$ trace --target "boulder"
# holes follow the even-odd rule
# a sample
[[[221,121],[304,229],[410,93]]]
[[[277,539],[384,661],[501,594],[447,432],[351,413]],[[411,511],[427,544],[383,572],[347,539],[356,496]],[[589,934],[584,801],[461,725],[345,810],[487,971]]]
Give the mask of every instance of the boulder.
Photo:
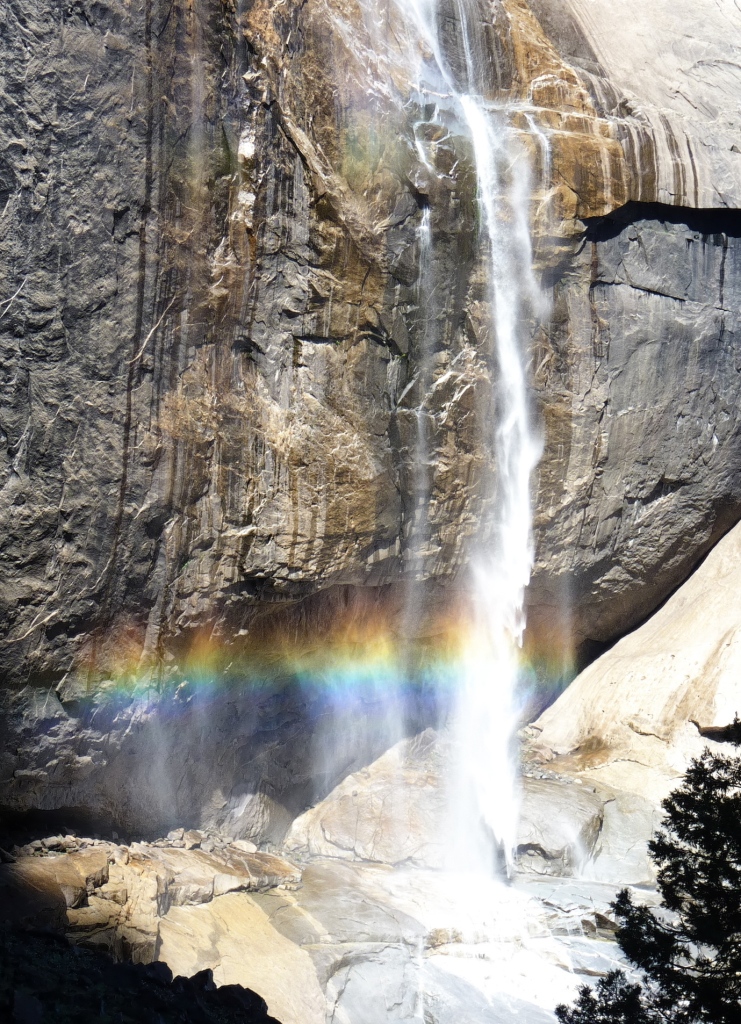
[[[239,984],[257,990],[267,1003],[269,1012],[283,1024],[325,1024],[325,1002],[310,956],[279,933],[269,921],[266,914],[245,894],[231,893],[201,907],[173,907],[160,923],[156,956],[168,965],[175,974],[192,975],[204,969],[212,969],[217,985]]]
[[[203,833],[196,829],[190,829],[185,831],[182,837],[185,849],[193,849],[199,847],[205,837]]]
[[[615,884],[621,883],[651,887],[656,885],[656,866],[649,854],[648,842],[661,822],[661,810],[649,799],[636,793],[598,788],[604,800],[603,817],[599,836],[590,859],[582,868],[582,875],[587,878]]]
[[[440,761],[434,734],[429,731],[420,737],[402,741],[367,768],[349,776],[322,801],[294,821],[285,839],[285,849],[311,855],[396,864],[406,863],[440,867],[444,861],[445,841],[441,831],[445,817],[445,789],[440,774]]]
[[[518,869],[542,874],[572,875],[580,872],[591,858],[602,829],[604,812],[604,798],[584,785],[569,785],[562,781],[524,778],[523,782],[516,851]]]
[[[54,894],[60,894],[68,908],[79,907],[87,902],[87,896],[107,882],[109,873],[108,850],[104,848],[81,851],[71,854],[44,857],[18,858],[15,863],[0,866],[0,876],[5,884],[19,889],[32,890],[39,893],[48,893],[52,899]]]

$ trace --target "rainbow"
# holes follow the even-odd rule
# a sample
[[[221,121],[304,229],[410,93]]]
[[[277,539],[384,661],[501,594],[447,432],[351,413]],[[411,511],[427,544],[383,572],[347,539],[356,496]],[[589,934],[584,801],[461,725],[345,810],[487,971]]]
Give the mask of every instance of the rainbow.
[[[285,621],[229,634],[220,623],[209,623],[182,635],[167,650],[147,651],[145,628],[129,618],[86,643],[70,676],[76,680],[77,691],[99,702],[105,694],[112,698],[160,698],[177,693],[196,692],[205,697],[233,689],[272,692],[290,684],[299,684],[311,697],[340,707],[361,702],[370,714],[375,706],[409,695],[415,700],[439,704],[442,710],[449,706],[460,680],[465,651],[473,641],[473,614],[462,602],[427,625],[423,638],[401,638],[392,612],[360,601],[333,615],[331,623]],[[527,638],[519,656],[519,702],[523,720],[552,701],[575,674],[574,660],[568,651]],[[496,685],[496,668],[492,665],[492,685]]]

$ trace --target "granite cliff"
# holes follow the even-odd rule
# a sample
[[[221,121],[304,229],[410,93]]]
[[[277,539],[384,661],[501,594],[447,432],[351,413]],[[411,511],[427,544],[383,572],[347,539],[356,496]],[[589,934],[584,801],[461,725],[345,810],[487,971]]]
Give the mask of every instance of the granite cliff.
[[[0,14],[4,61],[0,98],[2,429],[1,537],[3,670],[9,680],[53,683],[72,671],[103,679],[123,644],[155,662],[206,623],[231,635],[287,605],[336,587],[379,588],[413,576],[448,588],[461,573],[468,543],[485,519],[488,474],[494,472],[489,434],[491,357],[481,344],[481,261],[475,240],[475,180],[465,142],[452,125],[445,138],[430,139],[429,114],[415,107],[401,43],[404,8],[336,2],[67,2],[53,9],[34,0],[12,0]],[[669,593],[741,512],[738,431],[739,196],[741,188],[733,2],[692,4],[693,39],[682,32],[683,6],[508,0],[481,6],[484,84],[493,102],[508,102],[534,162],[536,261],[553,304],[548,328],[533,326],[532,381],[545,444],[537,491],[538,562],[529,598],[532,627],[549,633],[565,624],[578,642],[611,640],[639,621]],[[421,335],[435,331],[434,371],[427,403],[432,473],[426,543],[414,561],[409,546],[418,498],[412,464]],[[419,218],[429,208],[435,242],[435,303],[419,309]],[[452,54],[460,44],[453,5],[441,9]],[[435,164],[423,164],[416,144],[422,138]]]
[[[486,526],[495,462],[491,432],[494,360],[487,346],[472,153],[452,114],[444,130],[414,99],[403,6],[329,2],[69,2],[54,10],[34,0],[11,0],[0,13],[4,73],[0,85],[0,336],[2,375],[0,413],[0,616],[6,704],[3,800],[15,806],[97,805],[128,818],[147,787],[139,776],[153,748],[166,760],[184,746],[197,809],[213,797],[213,778],[196,753],[205,740],[188,688],[162,697],[167,708],[185,709],[188,728],[161,741],[156,710],[104,697],[125,663],[183,679],[182,658],[205,632],[228,648],[292,631],[310,639],[354,603],[424,634],[425,623],[396,615],[413,580],[422,606],[443,609],[464,588],[467,551]],[[741,188],[733,2],[692,4],[693,38],[683,33],[683,6],[500,0],[481,7],[480,91],[505,110],[532,164],[534,264],[551,303],[548,316],[531,318],[532,398],[545,446],[536,481],[536,567],[528,598],[532,645],[564,653],[613,639],[647,617],[741,514],[738,333],[741,290]],[[302,736],[302,709],[278,688],[248,699],[226,774],[251,791],[266,777],[281,794],[281,828],[306,801],[311,752],[287,754],[275,731]],[[420,294],[421,224],[426,213],[434,241],[429,303]],[[440,7],[451,62],[462,74],[460,11]],[[420,416],[428,439],[425,494],[414,466]],[[153,799],[156,821],[183,810],[166,786]]]

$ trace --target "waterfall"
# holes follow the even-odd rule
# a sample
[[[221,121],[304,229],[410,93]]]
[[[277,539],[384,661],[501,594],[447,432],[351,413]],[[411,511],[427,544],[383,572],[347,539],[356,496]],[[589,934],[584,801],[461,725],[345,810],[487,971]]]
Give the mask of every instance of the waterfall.
[[[430,500],[430,454],[427,399],[431,386],[431,359],[435,346],[432,251],[433,244],[431,220],[429,207],[425,207],[422,212],[421,222],[418,230],[419,272],[417,292],[419,308],[420,340],[417,361],[417,389],[419,396],[415,411],[416,430],[415,434],[412,488],[413,500],[412,516],[406,541],[409,565],[413,578],[417,577],[423,565],[428,538],[428,508]]]
[[[517,758],[513,747],[517,718],[519,652],[524,626],[524,595],[532,565],[530,479],[541,448],[529,422],[525,359],[526,326],[543,305],[531,264],[529,159],[519,133],[512,125],[513,107],[492,100],[489,79],[494,79],[476,0],[387,0],[361,0],[367,42],[357,45],[366,65],[374,69],[373,89],[403,100],[415,121],[413,142],[426,186],[419,189],[413,376],[396,401],[406,412],[408,463],[403,555],[407,597],[394,632],[403,650],[389,644],[374,662],[372,646],[360,646],[349,660],[331,658],[319,674],[324,695],[313,739],[313,758],[327,784],[363,761],[363,755],[391,745],[413,727],[417,695],[408,701],[407,684],[421,682],[421,702],[437,687],[438,703],[449,715],[444,746],[451,751],[446,779],[448,817],[440,824],[452,867],[497,875],[511,869],[517,824]],[[478,334],[475,347],[465,338],[459,365],[473,368],[465,386],[479,384],[486,363],[494,383],[486,407],[495,410],[483,446],[496,463],[488,493],[479,494],[484,510],[480,531],[468,544],[470,606],[460,660],[438,674],[416,660],[424,580],[435,572],[434,500],[438,367],[446,365],[442,349],[450,340],[451,296],[436,246],[445,242],[445,218],[436,219],[437,197],[449,194],[453,174],[437,168],[440,139],[476,172],[478,239],[469,251],[474,267],[469,295]],[[350,44],[351,25],[340,18],[335,22]],[[530,125],[547,160],[547,141]],[[529,110],[522,108],[516,121],[528,124]],[[466,186],[471,179],[465,168],[459,180]]]
[[[517,772],[512,746],[517,714],[518,651],[524,626],[524,593],[532,566],[530,478],[539,456],[539,444],[529,423],[522,324],[529,309],[539,309],[541,301],[533,273],[529,225],[529,164],[507,119],[507,109],[486,101],[486,61],[476,23],[475,0],[454,0],[464,66],[455,73],[439,32],[439,14],[435,0],[406,0],[407,23],[418,36],[418,47],[432,55],[419,66],[418,91],[429,102],[445,92],[460,124],[471,141],[476,168],[481,231],[487,258],[487,297],[491,311],[489,330],[496,358],[496,422],[493,426],[497,468],[493,518],[470,553],[473,615],[465,651],[451,725],[453,758],[449,797],[453,863],[490,873],[499,858],[510,868],[516,837],[517,811]]]

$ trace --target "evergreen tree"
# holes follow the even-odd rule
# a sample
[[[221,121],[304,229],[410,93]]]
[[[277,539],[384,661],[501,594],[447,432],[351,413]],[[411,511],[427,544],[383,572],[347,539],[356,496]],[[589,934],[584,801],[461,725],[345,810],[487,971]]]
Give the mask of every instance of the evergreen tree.
[[[619,947],[640,973],[640,984],[631,983],[622,971],[612,972],[593,990],[583,985],[574,1007],[559,1006],[555,1011],[560,1024],[739,1024],[741,1020],[741,757],[718,755],[706,750],[688,769],[682,785],[664,801],[665,820],[648,847],[658,867],[657,882],[663,906],[656,910],[634,905],[627,889],[620,892],[612,907],[619,925],[616,937]],[[741,723],[737,719],[722,738],[741,743]]]

